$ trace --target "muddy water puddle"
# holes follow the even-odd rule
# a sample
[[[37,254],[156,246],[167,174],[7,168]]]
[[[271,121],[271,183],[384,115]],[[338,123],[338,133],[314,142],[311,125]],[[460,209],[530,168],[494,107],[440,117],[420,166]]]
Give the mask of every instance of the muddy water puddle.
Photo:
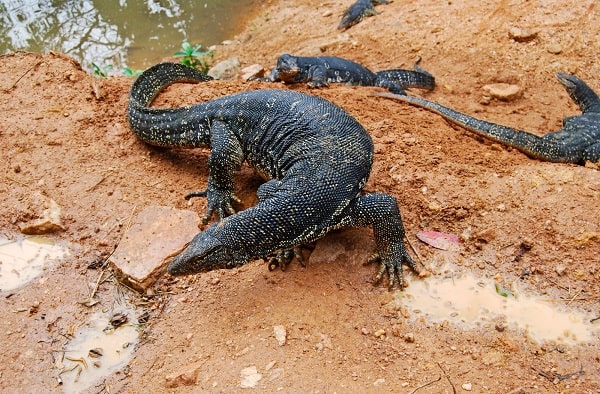
[[[41,237],[30,237],[24,239],[16,240],[12,240],[4,238],[0,238],[0,291],[6,291],[15,289],[25,284],[41,274],[46,269],[65,258],[69,253],[67,247],[56,244],[52,239]]]
[[[122,309],[118,312],[108,313],[98,312],[92,315],[88,320],[75,334],[72,340],[64,347],[64,351],[54,364],[60,370],[59,375],[65,393],[77,393],[94,386],[102,385],[102,378],[107,377],[125,366],[132,358],[135,346],[138,341],[138,334],[137,321],[134,317],[133,307],[128,309]]]
[[[433,323],[440,323],[446,321],[463,328],[475,328],[523,331],[532,339],[540,343],[551,342],[574,344],[591,342],[600,338],[600,321],[591,322],[596,316],[559,303],[551,299],[526,292],[521,284],[516,281],[508,290],[492,279],[478,278],[470,273],[460,273],[451,268],[446,274],[434,276],[421,280],[413,279],[405,290],[395,294],[393,302],[406,308],[412,319]]]

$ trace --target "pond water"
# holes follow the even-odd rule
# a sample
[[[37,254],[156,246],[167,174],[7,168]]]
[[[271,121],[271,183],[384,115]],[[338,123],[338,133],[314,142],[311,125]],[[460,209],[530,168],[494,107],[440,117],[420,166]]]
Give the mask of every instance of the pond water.
[[[80,61],[87,71],[93,70],[92,62],[103,68],[112,64],[112,73],[118,74],[124,65],[133,69],[144,69],[179,50],[184,40],[207,47],[231,38],[245,28],[246,23],[259,8],[259,0],[120,0],[116,1],[84,0],[43,1],[33,0],[0,0],[0,53],[22,50],[44,53],[51,51],[63,52]]]

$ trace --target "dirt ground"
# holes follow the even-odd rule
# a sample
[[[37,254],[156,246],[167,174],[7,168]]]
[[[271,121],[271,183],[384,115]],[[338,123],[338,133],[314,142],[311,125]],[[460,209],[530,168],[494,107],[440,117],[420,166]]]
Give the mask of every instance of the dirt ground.
[[[128,365],[98,383],[88,392],[240,392],[240,371],[253,365],[262,376],[254,389],[263,392],[385,392],[600,393],[600,341],[571,346],[535,342],[518,331],[489,328],[465,329],[450,324],[411,319],[411,311],[389,309],[390,294],[385,285],[371,285],[377,267],[363,264],[374,245],[370,229],[352,229],[326,236],[316,248],[341,247],[345,252],[328,262],[310,262],[305,269],[293,263],[286,272],[269,272],[263,261],[252,262],[239,269],[179,278],[164,275],[146,295],[138,295],[119,286],[104,268],[89,269],[90,264],[104,261],[117,246],[132,215],[149,205],[163,205],[205,213],[206,204],[201,198],[188,205],[182,195],[205,186],[207,150],[157,149],[140,142],[130,131],[125,114],[131,79],[126,77],[94,78],[65,56],[19,53],[0,56],[1,154],[0,181],[3,203],[0,209],[0,235],[20,238],[19,225],[36,215],[36,192],[54,199],[62,209],[65,229],[50,236],[70,246],[70,257],[20,289],[1,293],[0,351],[0,392],[61,392],[56,356],[92,312],[110,311],[123,291],[147,322],[140,327],[140,340]],[[529,271],[522,281],[531,293],[549,296],[562,304],[600,315],[600,173],[596,163],[584,166],[545,163],[477,137],[423,110],[370,95],[379,88],[336,86],[318,90],[279,85],[323,97],[343,107],[363,124],[375,141],[375,163],[366,191],[386,192],[398,198],[408,236],[427,268],[436,276],[447,255],[416,240],[415,233],[426,228],[463,236],[462,250],[452,259],[457,269],[510,283]],[[437,78],[434,92],[410,91],[476,116],[539,134],[559,129],[564,117],[580,113],[554,76],[557,71],[573,72],[600,92],[600,12],[596,0],[511,1],[507,0],[421,1],[396,0],[376,8],[382,12],[341,33],[335,29],[349,1],[269,1],[243,33],[214,52],[216,61],[237,56],[242,67],[258,63],[269,69],[282,52],[304,55],[332,54],[355,60],[372,69],[411,68],[416,59]],[[245,90],[274,86],[234,79],[203,84],[172,86],[157,99],[160,105],[181,106]],[[260,180],[246,167],[237,179],[237,192],[245,206],[253,205]],[[488,98],[482,86],[500,81],[520,86],[523,95],[508,102]],[[196,384],[167,387],[166,376],[196,367]],[[521,43],[508,35],[514,28],[536,33]],[[287,329],[287,342],[281,347],[274,337],[274,325]],[[104,270],[92,307],[82,304]]]

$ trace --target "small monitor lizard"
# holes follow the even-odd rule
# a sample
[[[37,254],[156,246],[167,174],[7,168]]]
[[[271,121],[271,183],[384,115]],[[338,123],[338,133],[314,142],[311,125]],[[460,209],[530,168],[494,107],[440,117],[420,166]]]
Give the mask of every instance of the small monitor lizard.
[[[595,162],[600,161],[600,100],[598,96],[585,82],[573,75],[560,72],[556,76],[563,85],[570,96],[582,111],[581,115],[568,117],[563,120],[563,127],[558,131],[549,133],[541,137],[534,134],[478,119],[451,109],[435,102],[420,98],[386,93],[374,93],[374,95],[391,98],[427,109],[442,116],[447,120],[485,137],[514,148],[533,158],[545,161],[569,163],[584,165],[586,161]]]
[[[343,30],[347,29],[363,20],[364,17],[373,16],[378,14],[374,7],[375,4],[389,4],[388,0],[357,0],[342,14],[342,19],[336,29]]]
[[[273,82],[280,81],[291,84],[298,83],[307,83],[309,87],[321,87],[326,86],[330,83],[341,83],[358,86],[374,86],[383,87],[396,94],[405,94],[404,87],[414,87],[432,90],[435,86],[435,78],[428,72],[418,66],[419,61],[415,62],[414,70],[394,69],[373,72],[358,63],[345,59],[331,56],[311,57],[303,57],[284,54],[278,58],[277,64],[268,77],[261,80]]]
[[[314,241],[332,230],[346,226],[373,227],[376,244],[376,257],[381,265],[376,278],[378,282],[387,272],[390,286],[403,285],[402,264],[418,271],[404,244],[404,228],[395,197],[383,193],[361,194],[370,174],[373,157],[373,142],[362,125],[341,108],[326,100],[298,92],[282,90],[264,90],[244,92],[185,107],[161,109],[148,107],[155,97],[164,87],[177,82],[201,82],[211,79],[195,69],[175,63],[160,63],[143,72],[131,86],[128,109],[128,120],[135,134],[149,144],[169,147],[176,146],[187,147],[210,146],[211,152],[208,160],[209,174],[207,189],[187,196],[207,196],[208,207],[204,222],[208,221],[215,210],[221,219],[199,233],[168,267],[168,273],[182,275],[222,268],[232,268],[277,251],[292,251],[299,245]],[[245,160],[269,181],[258,187],[258,204],[235,214],[232,207],[234,176]],[[284,253],[290,260],[294,253]]]

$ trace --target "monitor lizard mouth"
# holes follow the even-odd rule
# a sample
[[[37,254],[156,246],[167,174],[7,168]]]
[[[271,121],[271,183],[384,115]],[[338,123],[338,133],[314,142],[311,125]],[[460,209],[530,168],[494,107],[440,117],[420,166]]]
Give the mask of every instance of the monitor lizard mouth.
[[[558,72],[556,75],[557,79],[569,90],[575,89],[576,88],[576,84],[577,78],[572,75],[562,72]]]

